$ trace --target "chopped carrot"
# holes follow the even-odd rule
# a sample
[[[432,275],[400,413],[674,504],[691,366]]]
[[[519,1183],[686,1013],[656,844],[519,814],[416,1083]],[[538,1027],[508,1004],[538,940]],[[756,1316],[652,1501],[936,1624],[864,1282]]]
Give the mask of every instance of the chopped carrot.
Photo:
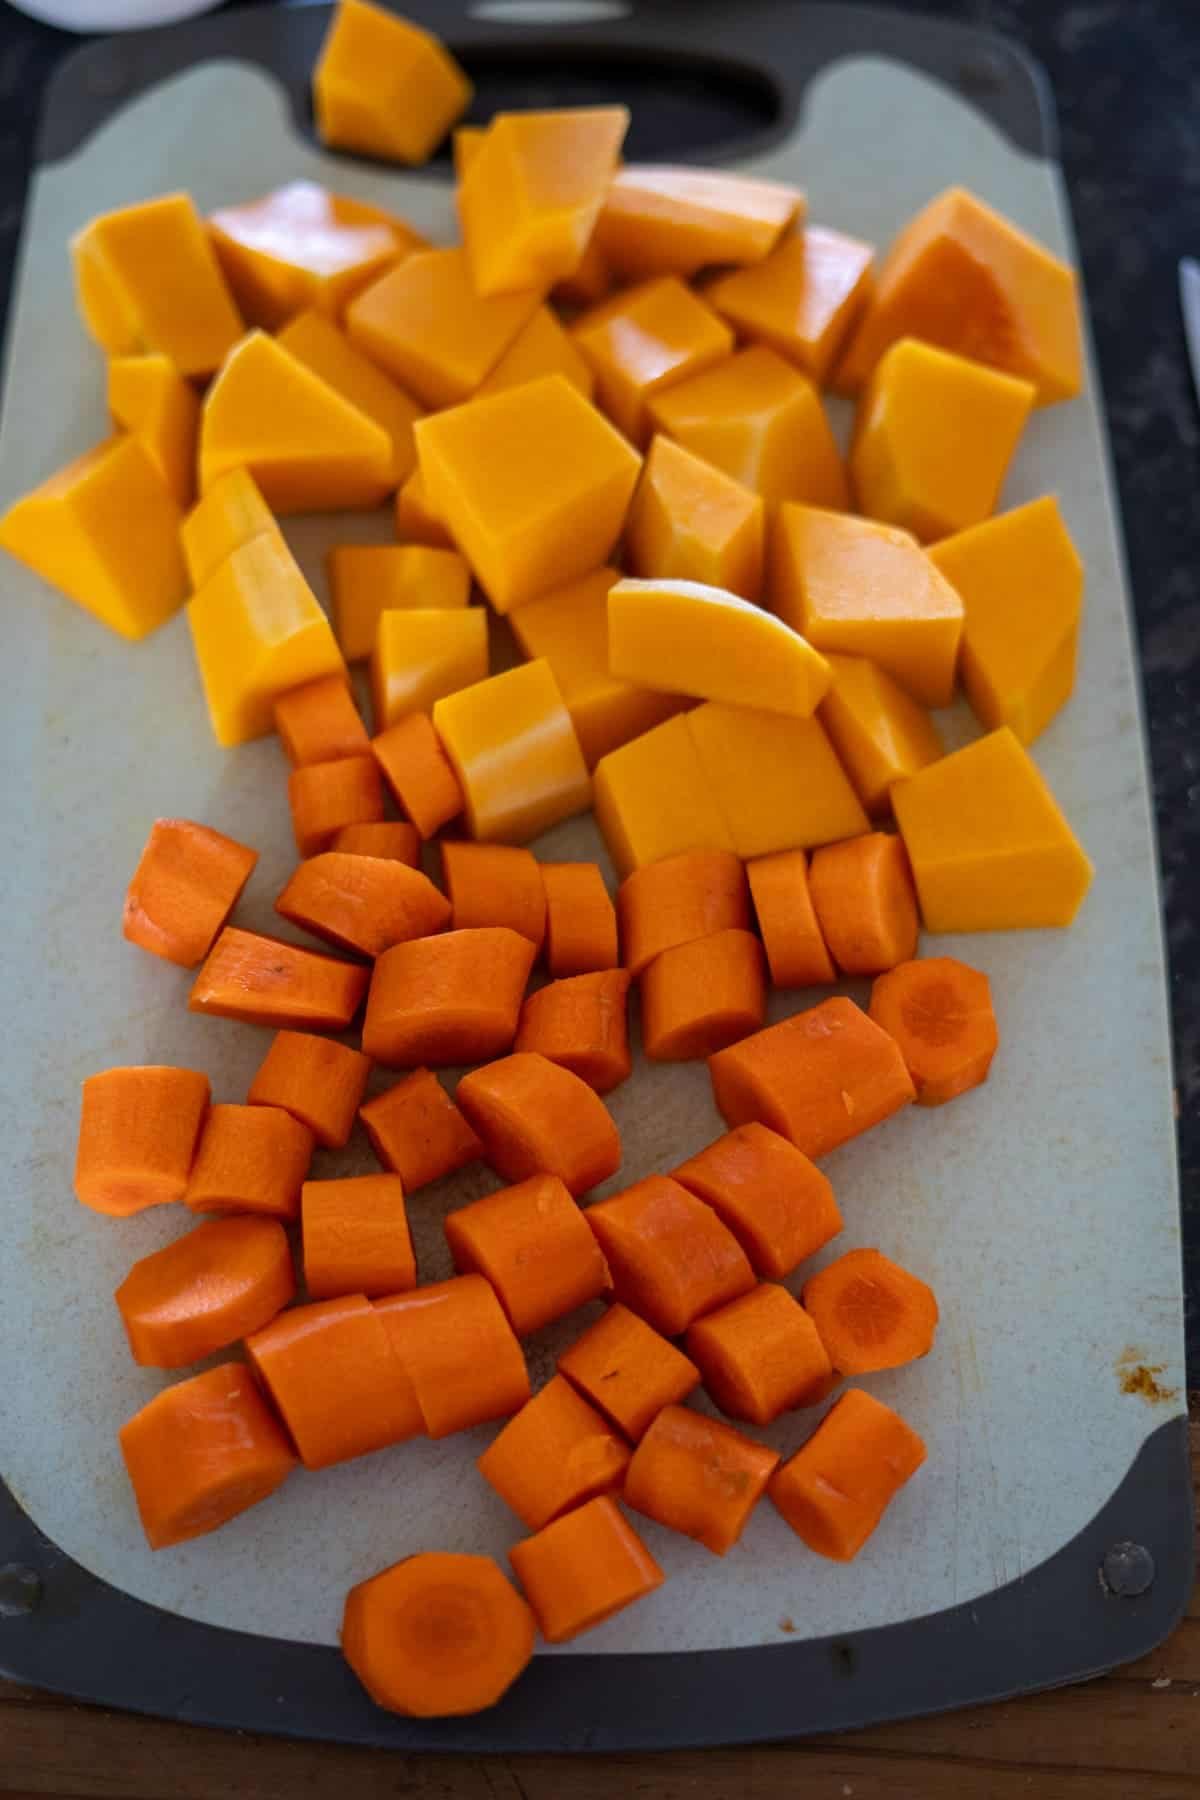
[[[752,921],[744,866],[734,854],[725,850],[698,850],[685,852],[635,870],[621,883],[616,897],[625,967],[636,977],[662,951],[728,929],[748,929]]]
[[[456,930],[394,946],[376,959],[361,1039],[365,1052],[379,1062],[395,1067],[442,1066],[479,1062],[507,1051],[515,1038],[524,991],[536,951],[529,939],[505,927]]]
[[[517,1412],[530,1397],[529,1377],[522,1349],[491,1285],[481,1275],[469,1274],[376,1301],[375,1309],[414,1388],[428,1437],[437,1439]]]
[[[407,821],[369,821],[341,827],[335,834],[329,845],[330,850],[348,854],[377,857],[401,862],[415,868],[420,866],[421,838],[415,827]]]
[[[809,1157],[819,1157],[885,1119],[913,1100],[916,1092],[895,1042],[849,999],[837,995],[714,1054],[708,1063],[717,1107],[731,1127],[756,1120],[781,1133]]]
[[[551,1522],[533,1536],[512,1546],[508,1557],[536,1615],[543,1637],[550,1643],[566,1642],[597,1626],[661,1585],[665,1575],[609,1494],[602,1494]]]
[[[422,839],[426,839],[459,816],[465,803],[461,786],[428,714],[415,711],[405,715],[371,741],[371,748],[385,781],[398,804]]]
[[[668,1337],[682,1334],[696,1318],[755,1286],[754,1274],[740,1246],[711,1208],[668,1177],[650,1176],[608,1200],[590,1206],[585,1215],[608,1261],[615,1297]]]
[[[412,1382],[377,1311],[363,1295],[357,1294],[291,1308],[246,1340],[246,1354],[284,1420],[306,1468],[322,1468],[406,1440],[422,1432],[422,1416]]]
[[[719,1556],[736,1544],[780,1459],[778,1453],[725,1424],[681,1406],[669,1405],[660,1412],[636,1447],[626,1475],[624,1498],[628,1506],[661,1524],[698,1541]]]
[[[93,1210],[114,1216],[127,1216],[149,1207],[182,1199],[186,1191],[197,1142],[210,1099],[209,1078],[196,1071],[154,1065],[114,1068],[88,1077],[82,1084],[82,1100],[74,1185],[78,1199]]]
[[[557,978],[615,969],[619,961],[616,911],[597,864],[583,863],[542,863],[541,873],[546,903],[545,947],[547,963],[551,976]]]
[[[454,1172],[482,1156],[483,1145],[433,1071],[420,1068],[361,1107],[360,1116],[375,1153],[383,1166],[399,1175],[407,1193]]]
[[[344,676],[339,673],[333,673],[304,684],[277,697],[274,703],[274,724],[288,759],[294,768],[367,755],[369,748],[369,737]]]
[[[999,1041],[988,976],[952,957],[905,961],[875,979],[869,1005],[869,1016],[895,1039],[915,1085],[917,1105],[938,1106],[985,1082]]]
[[[297,1465],[285,1434],[244,1365],[230,1361],[163,1390],[120,1428],[118,1439],[148,1544],[156,1550],[211,1532],[273,1493]]]
[[[525,998],[514,1046],[517,1052],[535,1052],[580,1077],[603,1096],[627,1079],[632,1071],[627,1014],[627,998],[631,977],[627,970],[613,968],[553,981]]]
[[[522,934],[538,949],[542,947],[546,926],[546,899],[540,867],[532,853],[523,847],[500,844],[446,841],[442,845],[443,879],[453,909],[453,929],[504,926]]]
[[[188,1208],[199,1213],[243,1213],[281,1219],[299,1218],[301,1186],[307,1174],[314,1147],[314,1134],[306,1125],[279,1106],[215,1104],[209,1109],[199,1140],[185,1198]]]
[[[876,1529],[890,1501],[926,1459],[926,1445],[897,1413],[861,1389],[850,1389],[838,1400],[806,1443],[776,1472],[768,1486],[769,1497],[788,1524],[814,1552],[838,1561],[851,1561]]]
[[[494,1288],[516,1334],[523,1337],[606,1292],[609,1272],[598,1244],[574,1198],[558,1176],[540,1174],[479,1199],[446,1215],[444,1229],[457,1272],[483,1274]]]
[[[619,1303],[612,1306],[558,1357],[558,1369],[633,1442],[638,1441],[663,1406],[684,1400],[700,1382],[700,1371],[679,1349],[636,1314]]]
[[[536,1531],[561,1514],[599,1494],[620,1489],[630,1458],[629,1447],[607,1422],[562,1376],[555,1375],[505,1426],[477,1460],[477,1468],[487,1482],[530,1530]]]
[[[225,927],[190,990],[189,1010],[279,1029],[308,1026],[315,1029],[344,1030],[357,1012],[370,980],[370,971],[358,964],[342,962],[277,939],[231,927]]]
[[[803,850],[792,849],[753,859],[745,867],[773,986],[785,989],[833,983],[837,975],[811,901],[807,856]]]
[[[305,1183],[302,1196],[302,1238],[305,1281],[310,1297],[316,1300],[352,1294],[380,1296],[416,1287],[417,1269],[407,1217],[403,1184],[395,1174],[370,1175]]]
[[[873,1248],[849,1251],[806,1281],[802,1293],[804,1304],[813,1319],[833,1365],[843,1375],[857,1375],[901,1366],[925,1356],[933,1346],[939,1314],[936,1298],[929,1285]]]
[[[522,1052],[471,1071],[460,1080],[456,1101],[484,1143],[486,1158],[501,1176],[514,1183],[540,1172],[558,1175],[576,1197],[616,1172],[621,1162],[621,1142],[615,1123],[600,1097],[578,1076],[535,1053]]]
[[[186,968],[201,963],[229,916],[257,862],[259,853],[208,827],[181,819],[159,819],[154,823],[126,894],[123,915],[123,937],[153,954]]]
[[[326,851],[301,862],[278,897],[274,908],[282,917],[343,950],[373,958],[396,943],[433,935],[449,923],[451,905],[421,871],[396,860]]]
[[[766,1016],[766,983],[763,953],[758,939],[747,930],[729,929],[662,951],[643,971],[640,982],[643,1050],[651,1061],[684,1061],[704,1058],[762,1027]]]
[[[817,1403],[829,1390],[833,1369],[813,1321],[785,1287],[763,1282],[754,1289],[697,1321],[687,1330],[686,1345],[715,1404],[727,1415],[765,1427],[785,1411]]]
[[[135,1363],[172,1369],[200,1360],[266,1325],[295,1296],[296,1284],[290,1247],[283,1227],[275,1218],[231,1217],[201,1223],[183,1237],[134,1263],[114,1296],[124,1324]]]
[[[824,937],[837,966],[847,975],[874,975],[916,955],[919,927],[916,893],[904,843],[898,836],[876,832],[814,850],[810,872],[811,900]]]
[[[384,800],[378,767],[373,757],[363,754],[293,768],[288,781],[288,795],[296,844],[301,857],[310,857],[328,848],[334,835],[346,825],[384,820]]]
[[[344,1657],[376,1706],[413,1718],[457,1716],[478,1712],[496,1704],[532,1659],[536,1632],[534,1614],[490,1556],[425,1551],[409,1557],[349,1590],[340,1631]]]
[[[828,1178],[786,1138],[756,1122],[731,1130],[671,1172],[672,1178],[710,1205],[739,1242],[759,1277],[779,1282],[842,1230],[843,1221]]]
[[[252,1107],[281,1108],[301,1122],[324,1148],[342,1148],[348,1142],[370,1070],[372,1060],[361,1052],[320,1035],[284,1030],[278,1032],[251,1082],[247,1098]]]

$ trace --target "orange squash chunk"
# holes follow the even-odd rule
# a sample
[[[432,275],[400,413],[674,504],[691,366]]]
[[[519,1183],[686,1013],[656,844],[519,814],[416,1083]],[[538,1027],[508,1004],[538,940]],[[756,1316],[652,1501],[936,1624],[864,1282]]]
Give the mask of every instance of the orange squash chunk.
[[[552,374],[562,374],[587,400],[592,398],[594,383],[591,368],[549,306],[540,306],[527,324],[517,335],[476,392],[476,399]]]
[[[571,308],[583,308],[595,305],[611,291],[614,284],[613,275],[599,250],[594,233],[576,270],[571,276],[555,285],[551,297],[559,305]]]
[[[424,163],[468,104],[474,89],[459,65],[435,36],[389,10],[360,0],[340,0],[313,71],[313,99],[318,133],[325,144],[412,165]]]
[[[452,155],[455,178],[460,184],[481,146],[486,133],[486,127],[467,125],[461,125],[454,130],[452,137]]]
[[[438,700],[433,709],[433,723],[463,791],[468,832],[474,839],[521,844],[563,820],[587,809],[591,801],[591,780],[568,713],[549,666],[539,659],[500,673]]]
[[[369,670],[374,724],[377,735],[394,724],[404,715],[415,711],[429,712],[441,698],[485,680],[488,673],[488,622],[485,608],[414,607],[381,613]]]
[[[625,537],[626,562],[632,575],[692,581],[726,590],[748,600],[758,600],[762,580],[766,505],[759,495],[667,437],[657,435],[651,443],[628,518]]]
[[[108,367],[108,405],[115,424],[137,437],[178,505],[185,509],[192,505],[195,495],[196,448],[201,406],[195,390],[164,354],[111,358]]]
[[[182,546],[192,587],[198,590],[209,580],[232,553],[259,535],[270,535],[283,554],[289,554],[282,534],[254,479],[245,468],[235,468],[217,480],[184,520],[181,529]]]
[[[608,753],[595,765],[593,811],[619,878],[623,880],[635,869],[690,850],[735,849],[729,824],[715,797],[688,724],[690,715],[684,714],[668,720]]]
[[[786,357],[817,383],[822,385],[847,332],[869,297],[874,252],[870,244],[820,226],[808,226],[784,238],[763,262],[722,275],[704,287],[705,299],[720,316],[736,328],[742,340],[765,344]]]
[[[402,389],[363,355],[330,319],[312,309],[293,318],[278,335],[277,342],[309,370],[336,391],[345,400],[379,425],[391,439],[393,451],[388,483],[398,486],[415,470],[416,457],[412,428],[422,410]]]
[[[768,255],[788,227],[803,215],[804,195],[797,189],[771,181],[716,170],[651,164],[628,164],[612,180],[596,225],[595,244],[609,268],[629,280],[664,274],[692,275],[706,265],[754,263]]]
[[[651,428],[647,405],[648,396],[720,361],[733,350],[733,333],[695,293],[676,277],[663,277],[618,294],[579,319],[572,327],[573,338],[595,374],[597,403],[628,438],[640,447],[649,439]]]
[[[856,795],[819,721],[709,700],[683,718],[696,751],[707,795],[726,821],[732,849],[744,860],[791,848],[808,848],[856,835],[867,829],[867,820]]]
[[[868,814],[874,817],[889,810],[889,791],[894,782],[937,760],[944,752],[941,738],[930,716],[887,672],[867,658],[828,654],[827,659],[832,684],[817,713]]]
[[[411,609],[461,609],[468,605],[471,578],[465,561],[454,552],[421,545],[341,545],[329,550],[327,561],[337,637],[348,663],[365,659],[374,649],[381,615],[389,611]]]
[[[418,464],[396,495],[395,518],[397,535],[401,542],[421,544],[436,548],[454,549],[454,542],[449,531],[432,507],[424,481]]]

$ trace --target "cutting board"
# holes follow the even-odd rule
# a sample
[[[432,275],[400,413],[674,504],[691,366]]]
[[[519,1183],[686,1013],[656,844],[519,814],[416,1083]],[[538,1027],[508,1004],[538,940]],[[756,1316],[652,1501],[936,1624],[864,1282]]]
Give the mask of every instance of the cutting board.
[[[612,1749],[781,1737],[963,1703],[1081,1677],[1145,1652],[1178,1617],[1190,1578],[1178,1201],[1159,901],[1138,686],[1100,394],[1093,365],[1085,398],[1035,414],[1007,484],[1005,506],[1054,489],[1088,568],[1079,688],[1034,754],[1097,865],[1093,891],[1072,930],[924,940],[985,968],[995,991],[1003,1047],[987,1089],[941,1111],[912,1110],[827,1160],[848,1228],[824,1257],[875,1242],[932,1281],[945,1310],[934,1355],[871,1382],[927,1438],[930,1459],[856,1563],[844,1568],[807,1553],[767,1505],[723,1562],[651,1525],[646,1538],[669,1578],[654,1598],[536,1664],[499,1707],[472,1720],[425,1723],[392,1719],[369,1704],[333,1647],[347,1586],[421,1547],[506,1551],[513,1521],[469,1466],[491,1433],[407,1445],[288,1485],[212,1537],[152,1555],[139,1531],[113,1432],[166,1378],[130,1364],[110,1294],[131,1261],[179,1234],[166,1210],[115,1223],[80,1209],[70,1184],[80,1079],[108,1064],[171,1061],[209,1070],[217,1099],[240,1100],[267,1043],[262,1032],[186,1013],[188,977],[120,941],[121,897],[152,818],[167,813],[207,820],[263,852],[240,921],[274,931],[272,900],[295,861],[276,740],[222,753],[211,741],[183,617],[131,649],[13,564],[4,568],[6,1029],[0,1051],[10,1167],[0,1198],[6,1256],[0,1351],[8,1377],[0,1407],[0,1666],[18,1678],[93,1700],[229,1726],[410,1747]],[[627,99],[634,108],[628,155],[689,157],[803,184],[812,216],[885,246],[905,218],[951,181],[963,182],[1067,258],[1075,254],[1043,80],[1014,47],[962,28],[845,6],[456,6],[409,6],[446,35],[479,82],[475,109]],[[437,240],[454,231],[447,160],[411,173],[324,153],[310,133],[307,82],[327,7],[223,15],[77,51],[49,96],[14,300],[0,441],[1,505],[104,433],[103,366],[74,318],[65,243],[94,212],[172,188],[190,189],[202,211],[305,175],[394,208]],[[720,1131],[703,1066],[643,1067],[611,1098],[626,1150],[619,1185],[674,1164]],[[410,1205],[423,1279],[449,1274],[441,1217],[496,1181],[478,1169],[421,1192]],[[288,521],[288,534],[320,593],[328,543],[388,539],[382,516]],[[607,860],[590,817],[565,825],[534,846],[544,856]],[[530,1340],[535,1380],[585,1321],[579,1316]],[[790,1415],[765,1434],[787,1454],[812,1431],[813,1412]],[[318,1175],[372,1167],[365,1142],[320,1156]],[[951,743],[976,729],[957,711],[944,720]],[[775,996],[776,1018],[815,996]]]

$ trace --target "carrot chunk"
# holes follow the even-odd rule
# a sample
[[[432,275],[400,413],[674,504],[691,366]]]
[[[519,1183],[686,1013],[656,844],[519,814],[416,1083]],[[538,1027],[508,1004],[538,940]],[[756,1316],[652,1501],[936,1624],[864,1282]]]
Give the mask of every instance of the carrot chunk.
[[[420,870],[393,860],[326,850],[301,862],[274,903],[280,916],[345,951],[373,958],[396,943],[429,936],[443,929],[450,919],[450,903]]]
[[[373,1297],[415,1288],[417,1269],[405,1206],[403,1183],[392,1173],[304,1183],[301,1208],[304,1274],[309,1296],[315,1300],[358,1294]]]
[[[369,856],[398,861],[416,869],[420,864],[421,838],[414,825],[406,821],[367,821],[341,827],[330,841],[329,850],[354,855]]]
[[[201,1223],[181,1238],[134,1263],[115,1294],[135,1363],[173,1369],[201,1359],[267,1324],[294,1297],[296,1285],[290,1247],[283,1226],[273,1218],[233,1217]]]
[[[926,1460],[925,1443],[897,1413],[863,1390],[851,1389],[836,1402],[812,1436],[775,1474],[768,1485],[769,1497],[792,1529],[814,1552],[838,1561],[852,1561],[875,1530],[892,1498]]]
[[[847,1376],[901,1366],[925,1356],[933,1346],[939,1314],[936,1298],[930,1286],[873,1248],[849,1251],[806,1281],[802,1293],[804,1304],[813,1319],[834,1368]]]
[[[492,1284],[517,1336],[525,1336],[604,1293],[610,1283],[604,1258],[582,1212],[561,1179],[552,1175],[538,1175],[481,1198],[448,1214],[443,1227],[458,1273],[479,1272]]]
[[[383,776],[396,801],[423,840],[431,837],[442,827],[459,816],[465,803],[461,786],[428,714],[414,711],[405,715],[371,741],[371,748]]]
[[[503,926],[522,934],[540,951],[546,930],[546,898],[540,867],[532,853],[521,847],[499,844],[447,841],[442,844],[443,878],[453,911],[453,929]]]
[[[556,1375],[506,1424],[476,1462],[481,1475],[529,1529],[535,1532],[563,1513],[596,1495],[620,1489],[630,1458],[629,1448],[603,1417],[561,1376]]]
[[[632,1071],[627,1014],[627,997],[631,979],[629,971],[613,968],[557,980],[529,995],[523,1004],[514,1050],[536,1053],[579,1077],[603,1096],[628,1078]]]
[[[668,949],[727,929],[748,929],[752,922],[744,866],[730,850],[693,850],[635,869],[621,884],[616,898],[625,965],[635,977],[658,955]]]
[[[360,1116],[378,1160],[400,1176],[407,1194],[465,1166],[483,1155],[483,1145],[432,1070],[419,1069],[361,1107]]]
[[[290,763],[295,768],[366,755],[370,749],[368,735],[344,676],[333,672],[281,694],[274,700],[274,725]]]
[[[210,1101],[208,1077],[196,1071],[154,1065],[114,1068],[88,1077],[82,1084],[82,1100],[74,1185],[78,1199],[93,1210],[114,1216],[125,1216],[185,1197],[199,1132]]]
[[[729,1426],[678,1405],[669,1405],[660,1412],[634,1451],[626,1476],[624,1499],[630,1507],[661,1524],[698,1541],[717,1555],[724,1555],[738,1541],[780,1458],[777,1453]]]
[[[597,864],[585,863],[542,863],[540,872],[545,894],[546,908],[545,950],[551,976],[559,978],[616,968],[619,959],[616,911]]]
[[[828,947],[838,967],[847,975],[874,975],[916,955],[919,926],[916,894],[906,850],[900,837],[877,832],[815,850],[809,875],[812,904]]]
[[[188,1208],[197,1213],[244,1213],[285,1220],[299,1218],[300,1189],[309,1169],[314,1146],[314,1135],[307,1125],[278,1106],[216,1104],[210,1108],[202,1129],[185,1197]]]
[[[535,1053],[522,1052],[474,1070],[462,1078],[457,1089],[457,1102],[484,1143],[486,1160],[509,1182],[519,1182],[538,1172],[557,1174],[576,1197],[616,1172],[621,1162],[621,1142],[615,1123],[600,1097],[578,1076]]]
[[[188,1004],[191,1011],[279,1029],[295,1026],[344,1031],[359,1008],[371,977],[368,970],[360,965],[338,961],[274,938],[226,926],[192,986]]]
[[[383,791],[377,764],[372,756],[363,754],[293,768],[288,781],[288,795],[297,850],[302,857],[310,857],[329,847],[333,836],[346,825],[383,820],[384,812]]]
[[[999,1041],[988,976],[949,956],[902,962],[876,979],[873,985],[868,1015],[895,1039],[914,1083],[919,1106],[938,1106],[985,1082]]]
[[[664,950],[646,967],[641,976],[642,1035],[645,1054],[652,1061],[683,1061],[704,1058],[762,1027],[766,1008],[766,982],[762,946],[751,932],[732,928]]]
[[[508,1050],[515,1037],[524,990],[536,952],[528,938],[506,927],[455,930],[393,946],[379,957],[374,966],[363,1030],[363,1049],[377,1061],[395,1067],[442,1066],[480,1062]]]
[[[123,912],[123,937],[153,954],[184,967],[194,967],[202,961],[229,916],[257,862],[259,853],[208,827],[181,819],[159,819],[154,823],[127,892]]]
[[[842,1230],[843,1221],[828,1179],[792,1142],[759,1123],[748,1123],[728,1132],[672,1172],[672,1178],[711,1206],[738,1241],[759,1277],[779,1282]]]
[[[711,1208],[670,1178],[651,1175],[611,1198],[588,1207],[586,1215],[608,1263],[615,1297],[666,1336],[681,1335],[696,1318],[755,1286],[754,1274],[740,1246]]]
[[[250,1086],[247,1099],[253,1108],[282,1108],[304,1125],[324,1148],[342,1148],[348,1141],[371,1067],[369,1056],[320,1035],[283,1030],[276,1035]]]
[[[529,1375],[521,1347],[491,1285],[481,1275],[469,1274],[380,1300],[374,1305],[398,1359],[413,1385],[427,1434],[434,1440],[517,1412],[530,1397]]]
[[[752,859],[745,867],[773,986],[787,989],[835,982],[836,972],[813,906],[809,882],[808,859],[803,850],[788,850]]]
[[[648,1323],[623,1305],[615,1304],[558,1357],[558,1370],[631,1441],[638,1441],[663,1406],[684,1400],[700,1382],[700,1374],[694,1363]]]
[[[812,1405],[827,1395],[834,1373],[814,1322],[785,1287],[764,1283],[692,1324],[685,1343],[715,1404],[726,1414],[764,1427],[788,1409]]]
[[[600,1495],[548,1524],[539,1533],[512,1546],[508,1557],[524,1589],[547,1643],[566,1642],[593,1628],[660,1586],[665,1578],[660,1567],[609,1495]]]

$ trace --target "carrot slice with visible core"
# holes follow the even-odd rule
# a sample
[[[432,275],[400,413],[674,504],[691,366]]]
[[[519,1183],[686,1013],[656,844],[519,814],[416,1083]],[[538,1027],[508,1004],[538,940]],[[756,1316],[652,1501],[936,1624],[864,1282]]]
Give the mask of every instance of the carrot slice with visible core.
[[[274,703],[274,724],[292,768],[367,755],[370,739],[343,674],[333,673],[304,684],[278,696]]]
[[[848,975],[874,975],[916,955],[919,927],[916,893],[904,843],[898,836],[877,832],[814,850],[810,871],[810,893],[813,907],[828,947],[838,967]]]
[[[535,1535],[512,1546],[508,1557],[535,1613],[543,1636],[550,1643],[566,1642],[595,1627],[660,1586],[665,1578],[662,1570],[609,1495],[600,1495],[550,1523]]]
[[[369,754],[362,754],[293,768],[288,781],[288,796],[296,845],[301,857],[310,857],[328,848],[334,835],[346,825],[384,820],[383,790],[376,761]]]
[[[687,1332],[686,1345],[715,1404],[729,1416],[765,1427],[785,1411],[814,1404],[827,1394],[834,1376],[830,1361],[813,1321],[785,1287],[765,1283],[695,1322]]]
[[[191,988],[188,1010],[278,1029],[293,1027],[344,1031],[361,1004],[371,977],[368,969],[306,950],[275,938],[226,926]]]
[[[529,1400],[530,1386],[524,1354],[493,1289],[482,1276],[470,1274],[376,1301],[375,1309],[414,1388],[428,1436],[435,1439],[512,1414]]]
[[[744,866],[732,852],[723,850],[688,851],[637,869],[622,882],[617,892],[617,907],[625,965],[635,977],[663,950],[728,929],[748,929],[751,923],[749,899]]]
[[[382,820],[342,826],[335,834],[329,845],[330,850],[353,855],[369,856],[398,861],[414,868],[420,866],[421,838],[414,825],[406,821],[392,821]]]
[[[82,1100],[74,1185],[78,1199],[93,1210],[113,1216],[125,1216],[185,1197],[197,1141],[211,1095],[207,1076],[195,1071],[154,1065],[114,1068],[88,1077],[82,1084]]]
[[[173,1369],[204,1358],[266,1325],[295,1296],[296,1284],[290,1247],[282,1225],[272,1218],[232,1217],[199,1224],[182,1238],[135,1262],[114,1294],[135,1363]]]
[[[635,1449],[626,1476],[624,1498],[628,1506],[663,1525],[700,1542],[717,1555],[723,1555],[736,1544],[780,1459],[776,1452],[724,1424],[681,1406],[669,1405],[660,1412]]]
[[[524,990],[536,952],[528,938],[505,927],[458,930],[393,946],[376,960],[363,1028],[363,1049],[378,1062],[397,1067],[442,1066],[480,1062],[506,1051],[515,1037]]]
[[[926,1445],[897,1413],[863,1390],[851,1389],[839,1399],[807,1442],[776,1472],[768,1486],[769,1497],[792,1529],[814,1552],[838,1561],[852,1561],[875,1530],[892,1498],[926,1460]]]
[[[258,860],[257,852],[206,826],[179,819],[158,819],[152,828],[125,897],[122,926],[124,938],[153,954],[184,967],[194,967],[203,960],[229,916]]]
[[[459,816],[465,804],[462,788],[428,714],[420,712],[407,714],[371,741],[371,748],[390,791],[420,837],[425,840]]]
[[[726,1134],[671,1172],[672,1178],[710,1205],[741,1245],[759,1277],[779,1282],[842,1230],[843,1221],[828,1178],[786,1138],[758,1123],[749,1123]]]
[[[282,917],[343,950],[373,959],[396,943],[430,936],[442,930],[450,920],[450,904],[424,873],[399,861],[327,851],[301,862],[275,901],[275,909]]]
[[[432,1071],[421,1068],[361,1107],[360,1116],[375,1153],[383,1165],[401,1177],[406,1193],[454,1172],[483,1155],[482,1143]]]
[[[999,1041],[988,976],[949,956],[903,962],[876,979],[872,989],[868,1015],[895,1039],[916,1088],[917,1105],[939,1106],[985,1082]]]
[[[556,1375],[507,1423],[476,1463],[481,1475],[530,1530],[538,1530],[554,1518],[598,1494],[620,1489],[630,1458],[629,1447],[602,1416],[561,1376]]]
[[[556,1175],[535,1175],[527,1180],[485,1196],[446,1215],[443,1227],[458,1273],[480,1272],[493,1286],[517,1336],[525,1336],[604,1293],[609,1284],[608,1269],[595,1237],[570,1192]]]
[[[616,911],[597,863],[542,863],[541,873],[546,903],[545,951],[551,977],[560,978],[616,968],[618,961],[618,939]]]
[[[600,1097],[578,1076],[535,1053],[524,1052],[506,1057],[464,1075],[457,1088],[457,1102],[484,1144],[487,1161],[509,1182],[519,1182],[538,1172],[557,1174],[576,1197],[615,1173],[621,1163],[621,1142],[615,1123]]]
[[[371,1067],[370,1058],[359,1051],[319,1035],[285,1030],[278,1032],[250,1084],[248,1099],[250,1106],[282,1108],[307,1127],[323,1148],[342,1148],[348,1142]]]
[[[809,884],[808,859],[803,850],[795,849],[760,857],[747,862],[746,871],[773,986],[786,989],[833,983],[837,975],[813,907]]]
[[[855,1375],[901,1366],[925,1356],[933,1346],[939,1314],[936,1298],[928,1284],[874,1249],[858,1249],[847,1253],[806,1281],[802,1293],[805,1308],[811,1315],[834,1367],[842,1374]]]
[[[628,1078],[632,1072],[627,1013],[627,998],[631,977],[626,969],[613,968],[553,981],[525,998],[514,1047],[517,1052],[535,1052],[581,1078],[599,1094],[605,1095]]]
[[[442,844],[443,878],[453,911],[453,929],[505,926],[522,934],[540,951],[546,930],[546,898],[539,863],[528,849],[510,845],[447,841]]]
[[[372,1297],[413,1289],[417,1282],[416,1263],[400,1179],[392,1173],[309,1182],[303,1187],[301,1212],[304,1274],[309,1295],[314,1300],[360,1293]]]
[[[666,949],[645,968],[640,979],[643,1049],[651,1061],[684,1061],[704,1058],[762,1027],[766,1013],[766,984],[763,951],[758,939],[749,931],[730,929]]]
[[[211,1107],[203,1125],[184,1201],[196,1213],[244,1213],[291,1220],[299,1216],[301,1186],[308,1172],[314,1146],[314,1133],[288,1112],[276,1106],[218,1104]]]
[[[700,1371],[682,1352],[638,1315],[618,1303],[609,1307],[605,1314],[558,1357],[558,1370],[631,1441],[638,1441],[663,1406],[684,1400],[700,1383]]]
[[[696,1318],[755,1286],[754,1274],[740,1246],[711,1208],[670,1178],[651,1175],[614,1197],[588,1207],[585,1217],[598,1238],[610,1270],[615,1297],[668,1337],[682,1334]]]

